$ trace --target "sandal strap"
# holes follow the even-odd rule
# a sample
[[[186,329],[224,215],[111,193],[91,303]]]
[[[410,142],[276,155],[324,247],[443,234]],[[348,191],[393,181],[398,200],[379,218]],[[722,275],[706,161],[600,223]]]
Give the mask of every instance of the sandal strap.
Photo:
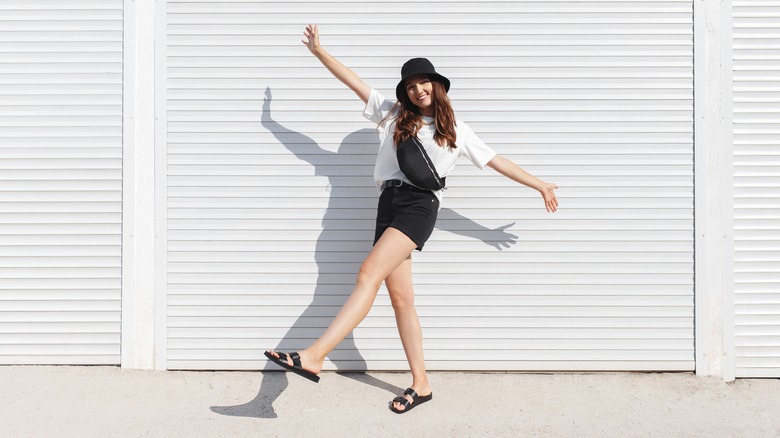
[[[298,367],[302,367],[302,365],[299,354],[296,352],[289,354],[293,361],[293,365]]]
[[[292,358],[293,362],[293,365],[298,367],[302,367],[300,356],[297,352],[293,352],[288,355],[287,353],[281,352],[277,352],[278,355],[281,360],[286,361],[288,357]]]
[[[419,397],[417,393],[410,387],[409,389],[408,387],[404,393],[404,395],[409,395],[412,397],[413,401],[413,402],[417,402],[417,401]]]
[[[408,410],[410,406],[410,404],[409,400],[402,396],[395,397],[392,401],[400,404],[405,407],[403,408]]]

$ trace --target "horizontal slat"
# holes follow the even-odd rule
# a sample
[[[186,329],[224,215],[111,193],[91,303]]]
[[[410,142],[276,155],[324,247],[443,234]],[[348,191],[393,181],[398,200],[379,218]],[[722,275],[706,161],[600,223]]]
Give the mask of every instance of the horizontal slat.
[[[97,202],[109,208],[106,204],[115,203],[119,203],[121,196],[121,191],[117,190],[111,191],[104,191],[96,189],[89,191],[69,191],[65,197],[62,192],[42,191],[8,192],[10,191],[0,192],[0,204],[7,203],[37,203],[60,202],[64,201],[70,203],[86,203]]]
[[[656,41],[667,41],[675,36],[691,34],[691,27],[678,22],[659,29],[653,22],[635,23],[634,27],[625,23],[561,22],[525,22],[519,27],[518,16],[480,11],[479,13],[447,13],[446,19],[418,29],[414,34],[427,37],[439,35],[478,35],[485,36],[508,35],[519,37],[533,36],[543,41],[555,41],[580,36],[593,43],[615,44],[615,40],[607,39],[608,36],[627,36],[630,41],[640,35]],[[247,26],[267,20],[270,14],[265,11],[261,13],[235,14],[228,13],[212,14],[168,14],[168,22],[172,24],[172,35],[188,35],[196,38],[201,35],[191,32],[193,26],[227,29],[218,36],[239,33],[247,37],[250,41],[237,41],[233,44],[240,47],[250,44],[262,45],[262,39],[270,37],[285,38],[298,33],[301,26],[299,17],[288,14],[274,14],[275,24],[264,24],[247,33]],[[383,22],[367,24],[350,15],[339,15],[323,14],[317,17],[319,26],[328,31],[328,42],[337,43],[350,36],[361,38],[370,33],[385,33],[407,22],[409,17],[394,11],[383,15]],[[230,28],[238,27],[237,32]]]
[[[206,232],[228,229],[232,231],[248,231],[279,230],[283,232],[292,229],[299,230],[320,230],[324,228],[330,231],[345,230],[374,230],[375,221],[372,217],[360,220],[354,220],[342,219],[335,223],[322,224],[323,219],[301,220],[297,219],[277,220],[231,220],[227,219],[217,220],[213,219],[199,220],[195,219],[185,220],[170,220],[169,225],[171,230],[198,230]],[[525,230],[561,230],[575,228],[584,232],[602,230],[625,231],[668,231],[685,230],[690,227],[690,220],[593,220],[579,219],[567,225],[566,220],[520,220],[520,224],[517,228]],[[471,232],[479,230],[484,231],[489,231],[489,229],[475,227],[473,222],[466,220],[445,219],[437,222],[437,227],[442,230]],[[5,234],[8,226],[0,224],[0,234]],[[22,226],[16,224],[13,229],[23,232]],[[38,228],[33,226],[27,226],[34,230]]]
[[[483,339],[487,338],[502,339],[651,339],[690,339],[694,336],[690,330],[682,329],[640,328],[625,328],[619,331],[608,328],[582,328],[575,330],[563,327],[557,328],[520,327],[516,328],[485,328],[471,327],[467,329],[452,327],[424,327],[425,340],[442,339]],[[267,327],[259,328],[246,327],[236,328],[194,328],[168,328],[169,339],[251,339],[257,345],[265,345],[266,340],[284,339],[288,342],[318,337],[322,333],[320,329],[307,327],[293,328],[280,327],[276,328]],[[359,327],[354,332],[354,339],[384,339],[394,342],[399,342],[398,336],[377,327]]]
[[[68,245],[58,246],[22,246],[0,245],[0,257],[5,258],[17,258],[34,257],[38,259],[45,257],[70,257],[100,257],[101,259],[121,256],[121,246],[72,246]]]
[[[461,317],[454,325],[452,320],[447,318],[424,318],[420,321],[423,327],[466,328],[522,328],[526,327],[537,328],[610,328],[614,329],[631,328],[674,328],[685,329],[691,326],[691,318],[656,317],[652,318],[635,316],[627,318],[619,317],[589,317],[552,319],[547,318],[473,317],[467,318]],[[301,319],[297,316],[291,317],[268,317],[264,318],[237,316],[227,318],[200,316],[173,317],[169,318],[169,327],[220,328],[267,327],[271,328],[286,327],[304,328],[308,327],[326,329],[333,317],[313,317]],[[388,330],[396,330],[395,317],[369,317],[361,323],[360,327],[377,328]]]
[[[510,111],[530,111],[543,113],[575,110],[588,111],[595,115],[606,112],[614,111],[614,104],[612,100],[593,99],[537,99],[521,98],[514,100],[483,99],[477,100],[453,100],[453,106],[464,121],[471,121],[475,113],[492,113]],[[301,109],[301,99],[291,99],[289,93],[275,93],[280,88],[274,87],[273,117],[289,112],[295,113],[299,111],[344,112],[344,116],[338,120],[360,122],[360,126],[366,129],[372,128],[358,113],[364,108],[359,101],[348,99],[349,95],[344,95],[342,99],[330,100],[311,99],[306,102],[306,109]],[[170,120],[177,121],[194,112],[219,112],[223,114],[242,111],[251,111],[254,115],[254,120],[259,120],[262,115],[257,113],[257,101],[252,99],[212,100],[198,99],[176,100],[170,99],[167,105],[171,111]],[[621,99],[620,111],[627,113],[653,111],[690,111],[692,105],[687,100],[639,100]],[[212,73],[225,78],[221,81],[231,82],[244,79],[257,83],[258,77],[250,75],[238,75],[246,69]],[[255,93],[254,88],[240,87],[250,93]],[[174,89],[177,82],[175,78],[170,80]],[[210,72],[202,72],[205,77]]]
[[[309,261],[316,262],[320,271],[329,271],[342,264],[350,265],[354,267],[365,259],[367,253],[360,251],[346,251],[311,253],[311,251],[295,251],[275,252],[255,251],[215,252],[209,251],[189,252],[168,252],[168,259],[171,269],[190,269],[192,263],[207,262],[216,266],[238,263],[275,263],[284,267],[286,263],[299,264]],[[599,252],[589,251],[551,251],[543,253],[537,252],[532,253],[516,251],[512,252],[507,251],[498,255],[486,252],[482,255],[485,261],[513,266],[517,263],[548,263],[552,262],[569,263],[585,263],[590,264],[619,262],[624,264],[639,263],[655,263],[672,262],[676,264],[693,262],[692,254],[684,252],[628,252],[606,251]],[[474,257],[472,253],[454,252],[442,252],[430,253],[426,251],[426,257],[414,257],[415,266],[437,266],[443,263],[471,263]],[[4,262],[0,255],[0,265]]]
[[[210,220],[245,220],[316,219],[333,221],[322,225],[326,230],[337,226],[337,221],[348,219],[357,220],[374,220],[376,215],[376,206],[372,205],[361,208],[334,208],[330,209],[298,208],[293,210],[266,208],[177,208],[168,214],[169,221]],[[537,209],[532,210],[497,208],[455,210],[445,207],[439,211],[437,224],[443,225],[442,229],[452,229],[451,224],[470,223],[469,228],[477,228],[481,225],[491,228],[509,224],[522,223],[526,220],[537,220],[548,216],[545,212],[541,212]],[[661,220],[693,220],[692,212],[681,209],[624,210],[620,209],[585,209],[568,208],[558,212],[557,221],[576,220],[603,220],[608,218],[614,220],[633,220],[638,219]],[[516,218],[509,222],[503,222],[509,217]],[[754,216],[759,216],[761,211],[756,211]],[[38,221],[37,213],[33,218]]]
[[[617,361],[625,360],[638,361],[653,361],[665,356],[669,361],[678,361],[693,360],[689,351],[672,349],[664,350],[654,350],[628,349],[622,350],[546,350],[542,349],[534,350],[517,350],[513,351],[485,349],[480,352],[486,357],[490,357],[492,361],[527,360],[570,360],[575,361],[606,360]],[[169,358],[173,361],[196,355],[204,360],[217,360],[222,359],[245,360],[254,359],[259,355],[257,351],[235,350],[191,350],[169,350]],[[429,360],[456,361],[462,353],[461,348],[451,350],[426,350],[426,364]],[[390,360],[399,358],[398,352],[378,350],[370,353],[369,360]],[[332,361],[347,360],[356,360],[356,354],[351,351],[345,351],[336,349],[328,356]]]
[[[462,0],[433,0],[426,3],[425,7],[437,7],[443,3],[451,7],[456,5],[462,8],[469,8],[470,13],[476,13],[498,7],[502,13],[511,12],[506,8],[513,7],[524,12],[543,11],[559,11],[563,8],[574,11],[579,10],[583,12],[606,9],[611,10],[621,10],[640,11],[678,8],[682,10],[690,10],[690,3],[679,0],[655,0],[644,2],[640,4],[621,2],[610,0],[595,1],[591,0],[554,0],[546,2],[534,1],[518,1],[496,0],[481,2],[482,8],[477,8],[470,2]],[[232,2],[228,5],[217,8],[203,0],[189,2],[177,1],[171,1],[170,12],[187,13],[241,13],[241,14],[269,12],[265,5],[260,6],[246,0]],[[370,11],[383,7],[388,8],[387,2],[380,0],[361,1],[351,0],[329,1],[330,8],[323,8],[322,12],[337,11],[344,12],[338,8],[349,8],[359,3]],[[315,2],[311,0],[295,1],[288,2],[292,7],[279,7],[279,12],[296,13],[295,8],[310,6]],[[418,3],[408,0],[392,2],[392,5],[403,5],[407,7],[419,7]],[[457,11],[456,8],[449,11]]]
[[[75,224],[121,224],[121,214],[104,212],[87,214],[83,213],[14,213],[4,212],[0,218],[0,224],[64,224],[68,225]]]
[[[48,234],[6,235],[0,237],[0,247],[5,246],[18,246],[22,245],[41,246],[57,246],[72,245],[77,247],[84,246],[90,247],[99,246],[121,246],[121,237],[114,234],[99,235],[88,234],[85,230],[82,234],[76,235],[64,233],[62,234]]]
[[[652,296],[648,295],[626,296],[613,296],[553,295],[549,296],[533,295],[495,295],[476,292],[472,295],[449,296],[445,301],[441,296],[431,296],[421,295],[415,298],[415,307],[428,309],[465,307],[470,309],[484,305],[488,301],[494,306],[518,308],[523,307],[588,307],[655,306],[676,306],[687,307],[691,305],[690,297],[684,295],[672,296]],[[169,306],[213,306],[223,308],[249,306],[267,306],[271,307],[311,305],[316,307],[323,306],[341,306],[345,301],[345,296],[317,294],[313,299],[307,295],[294,296],[274,294],[262,295],[233,295],[229,294],[209,295],[203,294],[195,295],[171,294],[168,301]],[[376,299],[375,304],[385,306],[390,304],[389,297],[384,294]]]
[[[573,274],[565,273],[553,277],[548,274],[533,274],[516,275],[510,274],[493,275],[488,280],[482,275],[470,274],[448,275],[447,280],[443,281],[441,275],[433,274],[421,274],[415,276],[415,283],[421,285],[439,285],[443,287],[452,284],[468,284],[476,287],[481,285],[487,287],[497,284],[572,285],[595,285],[604,283],[603,274]],[[173,274],[169,275],[169,282],[173,284],[185,284],[200,283],[216,285],[247,284],[270,287],[276,284],[336,284],[349,285],[354,282],[338,274],[308,274],[304,273],[296,275],[294,279],[279,275],[245,274]],[[610,275],[610,281],[627,287],[639,284],[668,285],[693,285],[689,274],[666,274],[659,279],[659,275],[651,273],[635,274],[616,274]]]
[[[694,368],[694,359],[676,361],[672,360],[660,361],[626,358],[620,361],[610,360],[563,360],[559,361],[537,360],[502,360],[484,361],[477,365],[469,365],[457,360],[450,361],[430,360],[426,356],[426,368],[446,371],[464,371],[468,370],[485,371],[542,371],[549,370],[572,371],[688,371]],[[236,370],[266,370],[274,372],[280,372],[279,368],[272,369],[267,359],[263,357],[261,359],[247,360],[178,360],[167,362],[170,370],[211,370],[215,369]],[[405,359],[401,358],[394,361],[384,360],[357,361],[339,360],[337,365],[327,359],[324,366],[324,371],[362,371],[366,370],[379,371],[399,371],[408,370],[408,364]]]
[[[117,323],[121,320],[119,311],[83,311],[61,312],[54,311],[48,312],[24,311],[11,312],[0,312],[0,323],[4,324],[9,323],[90,323]]]
[[[0,160],[0,170],[34,170],[80,170],[87,171],[97,169],[104,171],[112,169],[121,169],[121,160],[117,159],[78,159],[62,158],[58,159],[42,158],[28,158],[26,159],[8,159]]]
[[[77,255],[67,257],[45,256],[47,257],[35,256],[30,256],[26,257],[22,256],[9,257],[0,255],[0,271],[9,268],[15,270],[22,268],[32,269],[51,268],[78,268],[80,267],[121,268],[121,257],[102,256],[98,257],[89,257]]]
[[[218,198],[222,199],[237,198],[314,198],[321,194],[329,192],[342,198],[369,197],[378,195],[374,185],[359,187],[339,187],[334,192],[333,187],[323,185],[318,187],[185,187],[171,187],[169,191],[170,197],[183,198]],[[649,188],[619,187],[612,187],[608,188],[615,198],[674,198],[672,197],[690,199],[692,194],[687,191],[688,187],[656,187],[654,191]],[[507,186],[483,187],[474,187],[462,186],[456,188],[458,196],[466,198],[472,197],[495,198],[523,197],[538,197],[538,193],[527,190],[518,191],[518,187]],[[592,188],[568,187],[563,190],[570,196],[578,198],[599,198],[604,189]],[[6,198],[11,201],[17,200],[9,194]],[[0,195],[0,202],[6,200]],[[25,193],[36,194],[31,191]]]
[[[5,289],[0,291],[0,302],[21,301],[27,301],[29,306],[34,306],[33,301],[39,301],[47,305],[46,302],[55,301],[106,301],[114,300],[118,301],[121,297],[121,291],[108,289],[77,289],[73,290],[53,289],[45,289],[37,290],[33,289],[19,290]]]
[[[68,347],[83,345],[99,345],[104,347],[111,346],[116,343],[116,333],[88,333],[22,333],[4,334],[0,333],[0,352],[4,352],[7,354],[19,354],[17,348],[27,345],[33,348],[38,347],[42,349],[47,349],[53,344]]]
[[[513,318],[532,317],[537,318],[602,317],[606,318],[615,317],[672,317],[685,318],[693,308],[692,302],[689,306],[670,305],[666,306],[643,306],[639,307],[621,306],[588,306],[586,313],[582,307],[547,306],[519,307],[495,306],[471,306],[467,308],[453,307],[443,308],[434,306],[417,308],[421,318],[441,319],[448,320],[455,318],[478,318],[501,317]],[[245,316],[268,317],[291,317],[300,315],[303,309],[299,306],[199,306],[193,305],[183,306],[169,305],[168,310],[169,317],[183,317],[204,316],[229,318]],[[341,306],[321,306],[307,307],[307,317],[334,318]],[[374,307],[371,312],[372,317],[389,317],[393,315],[392,309],[384,307]]]
[[[640,80],[632,86],[624,87],[612,87],[607,84],[586,88],[580,88],[589,84],[567,87],[562,84],[553,83],[537,88],[520,83],[516,83],[508,89],[498,86],[494,88],[489,86],[465,88],[453,92],[453,99],[457,101],[464,100],[476,100],[483,102],[487,100],[558,99],[566,100],[589,99],[600,100],[605,99],[624,100],[686,100],[692,90],[691,86],[683,81],[663,87],[652,87],[645,89]],[[301,78],[302,84],[294,89],[276,89],[285,99],[306,101],[310,101],[313,89],[317,92],[316,100],[325,101],[349,98],[342,89],[334,86],[329,81],[328,86],[319,85],[316,81]],[[250,92],[243,90],[204,90],[169,90],[169,98],[181,100],[199,99],[222,100],[261,100],[263,92],[257,89]],[[213,65],[223,65],[224,61],[214,60]],[[89,103],[97,103],[98,97],[93,97]],[[380,89],[384,88],[381,83],[374,86]],[[390,89],[390,78],[388,81],[386,89]],[[244,68],[248,66],[236,66],[233,68]],[[60,100],[69,99],[63,96]]]
[[[169,174],[173,176],[194,176],[229,175],[248,176],[270,176],[295,174],[301,177],[314,176],[316,172],[322,174],[338,176],[364,176],[372,174],[368,165],[352,166],[341,164],[325,165],[318,165],[316,171],[308,164],[291,165],[259,166],[233,165],[229,166],[209,166],[204,164],[194,165],[179,165],[169,164]],[[693,175],[691,167],[683,165],[671,165],[657,166],[636,163],[622,165],[617,167],[606,164],[592,164],[586,167],[573,165],[544,165],[536,164],[534,168],[544,170],[551,178],[557,175],[576,176],[592,176],[603,175],[607,177],[614,176],[655,176],[665,174],[672,176],[680,176]],[[458,169],[458,174],[468,174],[468,172]],[[524,167],[528,167],[527,163],[521,162]]]
[[[279,247],[278,239],[264,241],[230,240],[217,241],[200,239],[201,240],[171,240],[168,247],[172,251],[186,252],[219,251],[317,251],[323,259],[328,259],[330,253],[344,251],[359,251],[365,256],[371,249],[373,232],[365,231],[362,240],[342,241],[329,239],[285,242],[284,248]],[[658,241],[654,240],[640,241],[611,241],[609,247],[614,253],[627,252],[657,252],[693,254],[689,241]],[[507,239],[488,235],[478,241],[444,240],[435,239],[430,243],[436,243],[425,247],[425,254],[431,254],[461,250],[466,247],[469,253],[478,253],[493,252],[499,249],[493,244],[502,243]],[[565,251],[575,253],[586,253],[594,248],[593,241],[559,241],[541,240],[537,241],[522,239],[522,249],[530,253],[545,253],[555,251]],[[424,254],[416,257],[425,257]]]
[[[0,236],[4,236],[8,235],[16,237],[23,235],[49,235],[53,234],[66,235],[73,235],[87,232],[84,224],[69,224],[61,223],[56,225],[48,224],[0,224]],[[109,224],[93,223],[88,226],[89,230],[95,235],[106,235],[117,234],[121,232],[121,224]],[[30,202],[35,201],[32,198]]]
[[[16,214],[21,213],[32,213],[36,214],[45,213],[79,213],[90,216],[94,213],[112,213],[121,212],[121,202],[4,202],[0,204],[0,211],[4,214],[12,213]]]
[[[122,2],[118,0],[61,0],[56,3],[59,7],[59,9],[49,2],[31,2],[27,0],[6,0],[0,6],[0,10],[6,10],[10,11],[14,10],[27,11],[63,10],[71,10],[117,9],[122,10]]]
[[[116,297],[108,297],[108,299],[99,300],[97,299],[71,300],[58,300],[54,299],[44,300],[3,300],[3,308],[0,312],[7,312],[12,313],[18,311],[24,312],[25,311],[56,312],[61,311],[65,312],[82,311],[99,311],[120,310],[120,304]]]
[[[552,264],[545,262],[516,264],[506,263],[487,266],[476,266],[472,262],[463,262],[417,263],[415,267],[415,275],[432,274],[502,274],[506,273],[517,274],[629,274],[669,274],[689,272],[691,266],[684,263],[623,263],[616,261],[601,263],[591,263],[582,261],[570,263],[562,262]],[[173,263],[168,265],[168,273],[173,274],[205,274],[209,275],[236,274],[240,275],[267,274],[300,274],[317,272],[318,268],[323,269],[329,274],[355,274],[355,263],[307,263],[302,261],[297,263],[275,263],[271,262],[253,263],[232,262],[215,264],[210,262],[200,263]],[[0,268],[0,279],[4,269]]]
[[[91,355],[74,352],[69,354],[58,352],[55,354],[45,351],[38,354],[24,354],[0,355],[0,365],[17,365],[21,364],[32,365],[117,365],[119,352],[115,349],[105,354],[99,354]]]
[[[622,230],[609,230],[575,231],[567,229],[541,234],[537,232],[542,230],[517,230],[520,241],[597,241],[601,242],[624,241],[640,242],[649,240],[675,242],[675,241],[692,242],[692,237],[683,230],[644,230],[643,234]],[[262,240],[280,242],[280,232],[273,230],[267,230],[247,231],[222,229],[210,231],[206,233],[199,230],[171,230],[170,235],[171,240]],[[340,231],[336,230],[320,235],[319,231],[298,230],[295,234],[291,231],[284,233],[285,240],[304,241],[330,240],[335,241],[366,241],[366,235],[356,235],[354,231]],[[445,234],[434,230],[434,238],[438,241],[468,241],[473,239],[490,240],[497,238],[490,230],[473,232],[468,236],[460,236],[449,233]]]
[[[89,355],[100,356],[115,355],[119,354],[119,346],[116,342],[104,344],[100,343],[88,343],[84,342],[68,344],[64,343],[56,344],[45,344],[33,343],[17,345],[18,344],[0,344],[0,357],[27,356],[27,355],[50,356]]]
[[[517,109],[510,112],[486,111],[471,111],[467,123],[487,122],[516,123],[520,120],[539,123],[549,122],[567,123],[571,122],[606,123],[617,123],[634,122],[641,123],[664,122],[690,122],[688,113],[684,111],[658,111],[638,110],[619,112],[601,111],[597,112],[584,109],[574,111],[528,110]],[[222,122],[256,122],[259,117],[255,114],[238,110],[214,111],[192,111],[176,111],[176,120],[170,120],[170,123],[187,122]],[[354,112],[332,110],[327,112],[313,112],[300,114],[275,111],[276,121],[281,124],[296,123],[301,119],[337,125],[356,119]],[[234,146],[222,144],[212,146],[215,152],[220,150],[226,153],[235,153],[240,151],[257,153],[266,153],[265,149],[259,149],[254,145]],[[604,152],[603,145],[592,145],[595,149],[583,145],[573,149],[585,154]],[[622,148],[614,147],[609,152],[633,154],[637,152],[623,144]],[[367,153],[371,150],[363,144],[353,150],[340,150],[338,152]],[[192,151],[207,153],[209,145],[195,144],[198,149]],[[185,146],[173,147],[168,151],[177,153],[186,152]],[[664,143],[658,147],[668,148],[672,146]],[[691,145],[680,145],[685,148]]]
[[[247,207],[280,209],[289,208],[331,208],[335,209],[346,208],[364,208],[370,205],[376,206],[377,194],[371,197],[337,198],[333,199],[309,197],[237,198],[208,198],[198,197],[169,199],[169,208],[243,208]],[[653,210],[658,208],[679,209],[682,214],[690,214],[690,208],[693,202],[693,198],[649,198],[645,199],[629,198],[606,198],[594,197],[581,199],[573,198],[564,198],[567,208],[588,209],[592,211],[607,210],[617,207],[628,209]],[[543,207],[542,199],[526,191],[518,191],[512,195],[512,205],[502,204],[507,213],[506,220],[513,220],[519,217],[511,214],[528,209],[538,210]],[[464,197],[446,194],[445,199],[446,205],[456,211],[467,208],[497,208],[496,199],[507,199],[494,197],[488,198]],[[0,203],[1,209],[4,203]],[[521,194],[525,196],[515,196]]]
[[[684,284],[676,285],[672,284],[666,285],[639,284],[626,288],[626,284],[566,285],[543,285],[518,283],[490,285],[490,296],[510,295],[517,296],[533,295],[596,296],[611,295],[638,296],[662,296],[669,295],[678,296],[685,295],[689,286]],[[347,297],[353,289],[342,284],[323,284],[305,283],[303,284],[277,284],[267,287],[258,287],[252,284],[241,284],[221,285],[219,290],[226,295],[273,295],[280,294],[291,297],[303,295],[312,298],[312,292],[318,296],[337,295]],[[455,296],[480,294],[483,289],[467,284],[458,283],[449,285],[445,288],[434,285],[416,285],[415,296]],[[194,283],[192,284],[169,284],[168,290],[169,295],[188,294],[193,296],[202,295],[210,295],[214,293],[214,287],[208,284]],[[354,275],[349,275],[348,283],[354,282]],[[386,290],[380,289],[379,296],[387,294]]]
[[[121,329],[119,319],[115,322],[46,322],[5,322],[0,325],[0,333],[7,334],[40,334],[65,333],[78,335],[85,334],[95,334],[112,333],[119,336]]]
[[[589,121],[579,122],[569,120],[564,123],[532,121],[525,121],[516,119],[500,122],[474,122],[468,124],[477,132],[486,131],[496,133],[511,133],[519,131],[528,133],[535,132],[547,133],[555,126],[559,132],[566,133],[574,132],[581,133],[625,132],[629,133],[646,132],[652,133],[657,132],[669,133],[674,132],[693,132],[688,120],[677,122],[668,121],[658,122],[645,121],[637,122],[621,122],[611,121],[607,123],[600,124]],[[253,133],[266,132],[265,128],[252,126],[239,122],[169,122],[169,134],[172,141],[179,141],[180,137],[175,133],[202,133],[206,134],[233,133]],[[313,135],[330,132],[344,133],[345,129],[337,123],[310,121],[306,123],[306,130]],[[277,138],[285,138],[290,136],[281,134]],[[577,86],[588,86],[588,84],[581,84]]]
[[[676,340],[608,339],[514,339],[510,341],[503,339],[433,339],[427,338],[425,348],[426,357],[434,357],[460,350],[489,350],[505,352],[518,352],[517,356],[522,356],[523,351],[533,351],[538,352],[552,350],[571,352],[574,357],[577,350],[607,351],[638,350],[648,352],[683,350],[687,349],[693,338]],[[204,349],[219,352],[238,351],[243,350],[248,351],[260,345],[272,345],[276,342],[271,339],[231,340],[212,340],[208,339],[188,340],[169,339],[168,343],[170,351],[175,354],[182,350],[198,350],[202,353]],[[382,352],[388,349],[388,339],[370,339],[360,338],[359,349],[348,351],[342,348],[343,355],[349,354],[378,359],[383,357]],[[306,347],[306,339],[295,342],[285,342],[289,349],[298,350]],[[391,345],[397,348],[401,345],[397,339]],[[0,338],[0,349],[4,346]],[[582,345],[587,343],[587,348]]]
[[[778,339],[780,339],[780,335],[768,335],[756,336],[745,336],[739,335],[735,336],[735,345],[739,353],[742,353],[741,357],[745,358],[750,357],[775,357],[780,358],[780,346],[778,346]]]

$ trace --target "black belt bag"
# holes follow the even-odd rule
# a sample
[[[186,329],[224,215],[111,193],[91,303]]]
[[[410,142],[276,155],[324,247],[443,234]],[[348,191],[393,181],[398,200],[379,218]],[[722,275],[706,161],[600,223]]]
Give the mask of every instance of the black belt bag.
[[[436,191],[446,188],[445,183],[446,178],[440,178],[433,163],[422,144],[416,136],[413,136],[408,139],[398,144],[396,150],[397,158],[400,169],[411,183],[416,186],[424,189]]]

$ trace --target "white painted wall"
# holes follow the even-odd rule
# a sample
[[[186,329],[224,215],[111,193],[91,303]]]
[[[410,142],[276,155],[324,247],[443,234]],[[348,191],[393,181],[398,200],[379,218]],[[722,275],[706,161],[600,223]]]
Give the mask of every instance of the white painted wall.
[[[735,249],[734,314],[734,350],[733,377],[780,377],[780,66],[777,55],[780,51],[780,1],[759,2],[734,0],[733,6],[734,168],[734,227]]]
[[[488,144],[532,172],[560,184],[561,210],[553,216],[544,212],[538,194],[463,163],[449,181],[442,218],[424,253],[414,255],[417,304],[426,333],[426,352],[430,369],[593,370],[693,370],[693,97],[691,1],[656,2],[368,2],[266,3],[262,2],[218,3],[167,2],[166,60],[167,166],[167,225],[167,363],[170,368],[263,368],[262,347],[301,348],[319,335],[351,289],[358,264],[369,249],[377,195],[370,178],[374,159],[372,126],[361,118],[361,102],[326,72],[299,42],[303,22],[319,22],[326,48],[382,92],[392,95],[400,66],[409,56],[428,56],[454,81],[450,94],[457,112]],[[381,291],[375,307],[353,336],[334,352],[326,369],[404,369],[406,365],[386,293]],[[519,242],[501,252],[493,246],[503,233],[490,230],[507,225]],[[425,28],[409,27],[407,13],[438,17]],[[473,357],[474,348],[495,360]]]
[[[125,0],[125,36],[124,165],[123,214],[124,232],[123,236],[122,351],[122,367],[141,369],[155,369],[155,354],[156,308],[155,283],[158,273],[155,269],[155,104],[155,15],[158,2],[151,0]]]
[[[0,1],[0,180],[0,364],[118,364],[120,359],[122,192],[122,4],[121,0],[64,2],[54,0]]]
[[[695,126],[696,162],[696,346],[697,356],[696,373],[702,375],[716,375],[730,380],[729,371],[733,366],[733,250],[733,163],[731,133],[730,1],[716,2],[696,0],[695,6],[696,82],[695,86],[696,114]]]
[[[731,329],[729,301],[733,271],[727,272],[733,264],[733,257],[729,252],[732,237],[728,214],[733,207],[728,195],[732,187],[725,179],[732,164],[731,156],[721,148],[730,148],[730,123],[722,124],[730,118],[729,103],[723,101],[730,98],[730,45],[729,41],[731,2],[709,2],[694,0],[695,13],[696,75],[696,212],[696,293],[696,373],[702,375],[717,375],[731,380],[728,352],[734,350],[729,340]],[[158,326],[152,331],[153,323],[145,321],[145,327],[132,337],[133,343],[148,347],[154,345],[158,352],[156,365],[159,370],[165,366],[161,358],[164,354],[164,329],[158,324],[165,319],[157,313]],[[165,296],[157,296],[156,305],[145,299],[132,308],[136,312],[153,313]],[[147,66],[136,61],[133,70],[140,76]],[[143,14],[141,26],[151,27],[151,16]],[[162,273],[155,276],[159,291],[165,288],[158,286],[164,282]],[[132,362],[123,360],[123,365],[140,367]],[[143,0],[135,3],[151,5],[151,1]],[[160,8],[165,2],[157,7],[157,18],[161,17]],[[158,21],[157,33],[164,30]],[[165,56],[158,53],[158,64]],[[130,262],[126,251],[125,267]],[[158,149],[158,170],[161,159]],[[152,86],[147,78],[145,87]],[[144,126],[151,128],[148,120]],[[158,245],[158,265],[160,254]],[[147,208],[146,215],[151,213]]]

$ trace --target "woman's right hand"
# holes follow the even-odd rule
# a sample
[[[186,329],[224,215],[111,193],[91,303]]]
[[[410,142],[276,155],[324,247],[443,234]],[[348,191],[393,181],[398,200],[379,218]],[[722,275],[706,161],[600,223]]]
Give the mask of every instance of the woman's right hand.
[[[371,87],[364,83],[356,73],[342,64],[320,46],[318,28],[316,24],[308,24],[304,31],[304,37],[301,41],[309,50],[334,76],[351,89],[359,96],[364,103],[368,101],[371,91]]]
[[[307,47],[311,53],[316,55],[316,51],[320,48],[318,28],[316,24],[308,24],[303,32],[305,39],[300,40],[302,43],[307,46]]]

